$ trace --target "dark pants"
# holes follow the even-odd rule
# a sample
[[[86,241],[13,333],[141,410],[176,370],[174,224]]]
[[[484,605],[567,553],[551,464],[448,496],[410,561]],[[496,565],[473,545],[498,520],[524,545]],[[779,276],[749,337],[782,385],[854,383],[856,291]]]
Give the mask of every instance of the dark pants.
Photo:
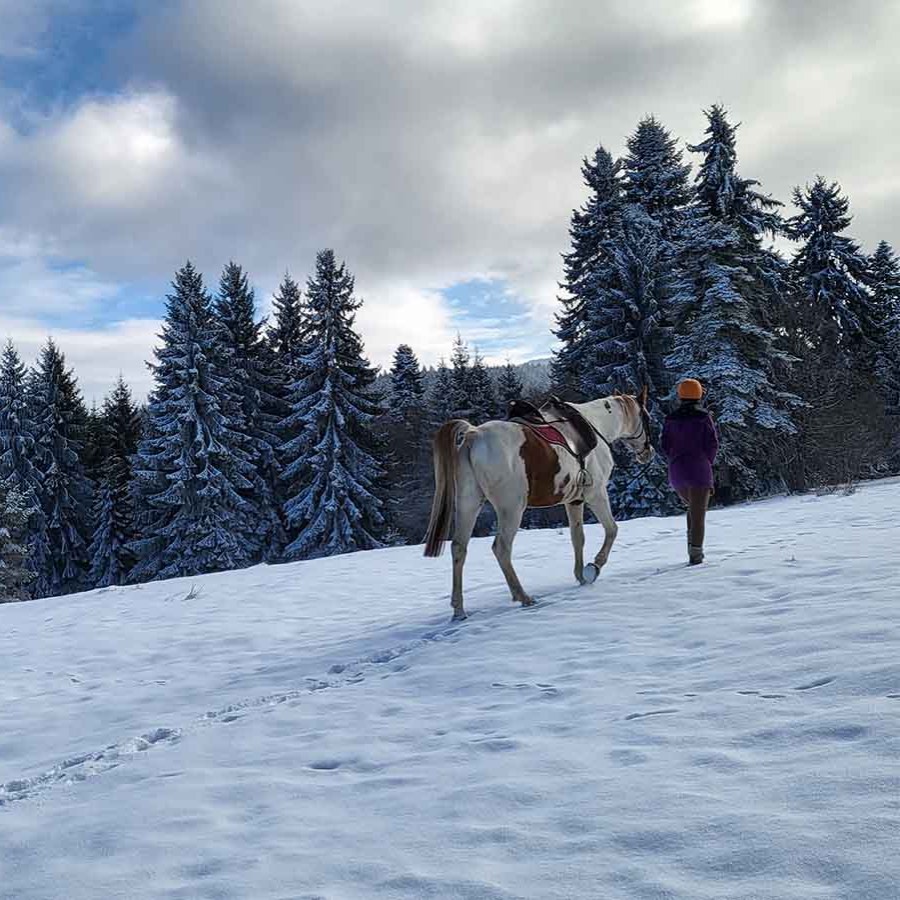
[[[707,509],[711,493],[710,489],[705,487],[679,488],[678,494],[687,507],[688,545],[702,550],[705,536],[705,522]]]

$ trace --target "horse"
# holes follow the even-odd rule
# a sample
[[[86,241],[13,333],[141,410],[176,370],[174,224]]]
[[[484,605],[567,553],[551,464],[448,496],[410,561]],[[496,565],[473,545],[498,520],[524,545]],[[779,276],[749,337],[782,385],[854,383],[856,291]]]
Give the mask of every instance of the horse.
[[[583,417],[600,440],[582,462],[565,448],[547,442],[524,422],[492,420],[476,427],[462,419],[451,420],[438,428],[433,441],[435,489],[424,549],[425,557],[439,557],[452,529],[452,605],[454,621],[466,618],[463,596],[463,571],[469,542],[482,505],[486,499],[496,511],[497,529],[492,548],[514,600],[525,607],[535,602],[525,591],[511,562],[512,545],[527,507],[547,508],[563,504],[566,508],[575,560],[574,575],[579,585],[593,581],[606,563],[618,531],[606,489],[613,467],[612,444],[621,439],[641,463],[649,463],[653,456],[645,387],[639,395],[615,395],[572,406]],[[606,537],[593,562],[593,579],[585,575],[583,515],[585,502],[603,526]]]

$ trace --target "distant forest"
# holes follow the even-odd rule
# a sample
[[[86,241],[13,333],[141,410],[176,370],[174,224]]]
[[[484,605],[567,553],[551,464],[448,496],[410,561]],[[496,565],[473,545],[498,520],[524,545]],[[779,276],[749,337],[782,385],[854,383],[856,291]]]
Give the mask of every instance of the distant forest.
[[[779,492],[821,489],[900,471],[900,263],[887,240],[866,251],[852,238],[849,202],[839,185],[820,175],[793,192],[791,210],[738,170],[735,127],[721,106],[711,107],[702,139],[683,148],[653,116],[640,121],[621,160],[600,146],[582,165],[586,201],[572,215],[555,333],[558,349],[551,361],[491,368],[460,335],[438,368],[424,371],[412,346],[398,346],[389,372],[379,373],[367,360],[354,317],[360,305],[349,268],[330,250],[320,252],[304,287],[287,275],[274,298],[272,321],[261,322],[247,273],[232,261],[212,291],[190,261],[175,274],[152,367],[155,387],[142,408],[121,379],[99,409],[88,410],[61,349],[48,340],[34,368],[26,368],[11,341],[0,359],[0,600],[14,600],[416,542],[423,534],[431,496],[430,439],[436,427],[452,417],[478,422],[503,417],[510,398],[540,398],[551,390],[573,401],[650,388],[653,422],[658,429],[680,378],[691,376],[703,381],[722,440],[717,476],[719,502],[735,502]],[[674,512],[661,457],[636,481],[631,462],[621,457],[610,493],[619,518]],[[552,524],[554,513],[529,510],[527,525]]]

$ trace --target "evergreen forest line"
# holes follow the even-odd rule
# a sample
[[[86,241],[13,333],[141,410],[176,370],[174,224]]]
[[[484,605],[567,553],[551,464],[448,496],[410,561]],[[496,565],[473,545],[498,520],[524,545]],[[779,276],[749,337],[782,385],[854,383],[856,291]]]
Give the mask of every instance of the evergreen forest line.
[[[431,501],[431,434],[449,418],[502,419],[509,400],[550,390],[574,401],[650,387],[652,423],[658,430],[680,378],[701,380],[722,439],[717,474],[719,502],[734,502],[786,491],[802,491],[900,472],[900,263],[887,240],[866,253],[852,237],[848,199],[838,184],[820,176],[793,191],[791,211],[738,170],[737,129],[721,106],[711,107],[702,139],[683,148],[656,118],[645,117],[628,139],[626,154],[617,160],[601,145],[582,163],[585,203],[572,213],[555,333],[557,344],[546,385],[510,363],[494,369],[458,335],[447,361],[426,372],[408,344],[397,347],[389,373],[370,365],[354,318],[360,306],[351,272],[329,249],[320,252],[304,287],[286,274],[274,298],[271,321],[261,321],[248,275],[236,262],[227,264],[214,291],[189,261],[174,276],[152,369],[155,387],[140,407],[121,377],[99,409],[88,410],[60,348],[49,339],[32,369],[25,366],[11,340],[0,357],[0,602],[368,549],[421,540]],[[633,464],[623,455],[609,489],[618,518],[672,513],[678,508],[659,457],[637,481]],[[528,511],[531,526],[557,522],[552,512]],[[479,529],[491,528],[489,512]]]

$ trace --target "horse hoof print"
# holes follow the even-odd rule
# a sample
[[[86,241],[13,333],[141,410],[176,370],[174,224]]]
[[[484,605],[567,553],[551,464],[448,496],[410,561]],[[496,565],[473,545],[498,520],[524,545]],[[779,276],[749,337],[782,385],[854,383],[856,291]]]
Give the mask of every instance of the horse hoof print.
[[[599,569],[594,563],[585,564],[583,571],[583,579],[585,584],[593,584],[596,580],[599,574]]]

